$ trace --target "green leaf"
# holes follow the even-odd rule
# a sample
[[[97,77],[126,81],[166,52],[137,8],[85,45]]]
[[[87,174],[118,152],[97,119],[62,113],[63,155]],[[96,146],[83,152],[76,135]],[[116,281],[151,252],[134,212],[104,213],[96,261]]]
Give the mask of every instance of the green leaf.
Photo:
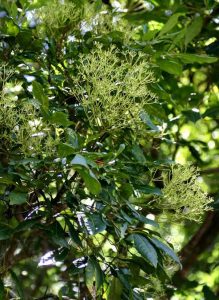
[[[14,185],[15,183],[10,176],[7,175],[3,177],[0,176],[0,183],[6,184],[10,185],[10,184]]]
[[[14,232],[18,232],[28,230],[32,228],[33,226],[39,222],[39,219],[32,219],[30,220],[24,220],[23,222],[19,223],[17,227],[14,230]]]
[[[168,120],[168,118],[164,109],[162,105],[162,103],[154,103],[149,106],[147,106],[147,111],[149,115],[155,116],[155,117],[160,119],[161,120]],[[159,93],[155,88],[154,92],[158,95]],[[157,88],[159,87],[158,85]]]
[[[157,59],[157,64],[160,66],[161,70],[162,70],[168,73],[175,75],[181,75],[181,74],[183,70],[182,65],[178,62],[174,60],[172,60],[167,57],[164,59]]]
[[[205,55],[190,54],[186,53],[182,53],[178,54],[173,55],[178,58],[184,63],[188,64],[193,63],[200,63],[198,64],[207,63],[213,63],[217,61],[219,59],[216,57],[212,57]]]
[[[129,277],[125,274],[124,274],[123,270],[117,270],[116,272],[118,277],[120,281],[126,289],[126,290],[130,290],[131,286],[129,281]]]
[[[94,287],[94,283],[96,278],[95,276],[96,274],[96,270],[94,261],[90,258],[89,257],[88,263],[85,269],[85,277],[86,285],[91,293],[92,293]]]
[[[15,2],[12,3],[10,8],[12,17],[15,19],[17,15],[17,7]]]
[[[79,175],[80,174],[84,181],[86,186],[91,193],[95,195],[99,194],[101,190],[101,186],[100,183],[94,174],[91,170],[78,170]]]
[[[203,118],[208,117],[215,117],[219,118],[219,106],[217,105],[213,106],[212,106],[207,109],[202,115]]]
[[[2,279],[0,279],[0,299],[5,299],[4,285],[4,283]]]
[[[104,274],[100,266],[99,262],[95,259],[94,261],[93,259],[93,262],[95,266],[95,271],[96,285],[98,291],[102,286],[104,281]]]
[[[32,83],[33,89],[33,94],[36,99],[39,103],[43,112],[47,113],[49,108],[49,100],[48,98],[44,93],[42,85],[39,82],[35,81]]]
[[[5,240],[10,238],[13,234],[13,229],[9,226],[5,224],[0,224],[0,240]]]
[[[94,256],[91,256],[88,261],[88,263],[86,267],[85,272],[86,283],[87,283],[90,290],[92,290],[93,286],[95,286],[98,291],[101,288],[104,281],[104,275],[99,263]]]
[[[98,180],[94,174],[90,169],[85,158],[82,155],[78,154],[77,154],[71,162],[71,163],[76,171],[77,170],[79,174],[80,174],[84,181],[86,186],[91,193],[94,194],[99,194],[99,193],[101,190],[101,186]]]
[[[11,192],[9,196],[11,206],[12,205],[19,205],[24,204],[27,200],[27,193],[17,192]]]
[[[71,165],[76,166],[82,166],[88,169],[89,169],[89,167],[86,160],[82,155],[78,154],[77,154],[71,162]]]
[[[121,144],[120,143],[119,148],[115,154],[115,157],[118,157],[125,149],[125,144]]]
[[[51,224],[50,224],[48,228],[50,231],[50,237],[53,241],[53,242],[62,247],[69,248],[69,246],[65,238],[65,232],[62,227],[58,221],[56,221]]]
[[[136,219],[140,220],[139,221],[144,223],[155,227],[159,227],[158,223],[157,223],[154,221],[136,212],[137,213],[133,212],[133,216],[134,215]]]
[[[167,255],[170,257],[181,266],[181,265],[180,261],[178,257],[172,249],[168,246],[163,243],[159,240],[155,238],[150,238],[150,240],[155,246],[161,250]]]
[[[101,215],[96,213],[91,214],[87,215],[87,227],[89,227],[89,231],[93,232],[92,233],[92,234],[96,234],[105,230],[106,229],[106,225],[104,221],[103,220]]]
[[[184,41],[185,34],[186,30],[186,28],[183,28],[183,29],[177,32],[177,34],[174,39],[173,39],[169,49],[168,48],[169,53],[172,49],[176,48],[176,46],[180,46],[181,42]]]
[[[4,35],[15,37],[17,36],[19,32],[19,28],[13,21],[13,20],[7,17],[6,17],[2,19],[1,26],[1,34],[6,34]]]
[[[21,279],[20,281],[16,274],[13,270],[9,270],[9,272],[14,283],[18,294],[21,299],[23,300],[25,299],[22,283]]]
[[[218,295],[216,296],[212,290],[206,285],[204,285],[202,289],[202,291],[204,295],[204,299],[211,300],[218,300]]]
[[[159,96],[160,99],[164,99],[165,100],[169,103],[173,103],[171,96],[160,84],[156,83],[152,84],[151,83],[151,88],[153,92],[155,92],[157,96]],[[164,116],[163,117],[167,119],[167,116],[164,110],[162,111],[160,111],[161,113],[163,112],[164,114]],[[152,115],[154,115],[153,111],[152,114],[150,112],[150,107],[149,110],[149,114]],[[157,113],[159,113],[159,109],[160,108],[158,108],[157,111]],[[158,107],[161,105],[160,104],[160,103],[156,105],[158,105]],[[155,115],[156,117],[156,114]]]
[[[186,28],[185,39],[185,45],[187,46],[201,31],[203,24],[203,18],[200,16],[199,16],[194,19],[194,21]]]
[[[201,114],[197,111],[189,110],[185,111],[182,111],[183,115],[185,115],[188,121],[191,121],[195,123],[196,122],[201,118]]]
[[[66,157],[75,153],[76,149],[71,145],[66,143],[60,143],[58,146],[58,155],[62,157]]]
[[[119,279],[115,277],[114,276],[110,284],[110,286],[109,293],[107,297],[107,300],[121,300],[121,298],[123,287]]]
[[[139,145],[135,144],[132,149],[132,153],[136,159],[139,163],[144,164],[146,163],[146,160],[143,152]]]
[[[142,256],[144,258],[152,264],[155,268],[157,267],[158,259],[157,253],[155,249],[149,241],[143,236],[139,234],[132,234],[132,236],[134,240],[134,244],[136,249]]]
[[[170,31],[177,25],[179,17],[183,15],[182,13],[175,13],[177,14],[173,14],[166,23],[161,30],[159,34],[159,37],[165,34]]]
[[[61,126],[66,127],[70,126],[72,123],[69,119],[68,115],[66,113],[62,112],[56,112],[52,114],[53,115],[49,117],[49,121],[54,124]]]
[[[66,131],[66,135],[67,141],[70,145],[76,149],[79,148],[79,142],[77,133],[72,129],[71,128],[67,128]]]
[[[144,111],[140,113],[140,117],[143,122],[148,126],[149,126],[149,128],[156,132],[159,132],[159,128],[155,125],[153,123],[151,120],[149,115]]]
[[[201,154],[200,156],[200,151],[197,150],[194,146],[190,144],[189,146],[188,144],[188,148],[194,158],[196,158],[196,160],[200,162],[201,163],[202,163]]]
[[[79,235],[77,231],[74,227],[70,220],[67,218],[65,218],[66,223],[68,227],[71,238],[74,243],[80,247],[82,247],[82,245],[81,241],[79,237]]]
[[[162,195],[162,191],[159,188],[147,185],[135,185],[135,189],[140,192],[145,194],[149,194],[161,196]]]

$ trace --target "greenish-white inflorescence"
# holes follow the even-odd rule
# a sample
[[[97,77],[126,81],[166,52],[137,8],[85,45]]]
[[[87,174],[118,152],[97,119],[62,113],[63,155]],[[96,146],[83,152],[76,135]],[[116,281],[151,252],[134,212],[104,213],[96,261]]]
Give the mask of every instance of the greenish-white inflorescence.
[[[50,156],[59,142],[59,137],[52,137],[51,132],[51,128],[42,122],[41,117],[40,119],[35,108],[31,103],[27,102],[19,103],[16,96],[11,93],[10,90],[12,86],[9,82],[10,77],[13,75],[13,70],[10,70],[6,65],[0,66],[0,82],[1,86],[0,95],[0,133],[1,139],[0,148],[0,152],[9,152],[16,148],[16,152],[25,156],[41,155],[45,154]]]
[[[63,30],[65,31],[61,33],[65,33],[75,29],[79,27],[83,12],[82,5],[84,1],[75,1],[73,2],[65,0],[66,1],[52,0],[46,1],[46,5],[41,8],[37,11],[36,15],[41,22],[43,26],[43,31],[48,32],[51,36],[55,35]]]
[[[200,184],[198,180],[199,174],[198,170],[196,167],[189,165],[177,165],[172,166],[172,170],[163,173],[163,178],[164,188],[162,189],[163,197],[158,198],[158,206],[163,209],[167,211],[174,211],[173,217],[177,221],[185,219],[193,220],[197,222],[201,221],[204,212],[211,209],[209,205],[213,200],[212,198],[208,197],[206,193],[202,189]]]
[[[121,52],[113,46],[106,50],[98,43],[97,46],[88,54],[81,54],[79,60],[78,71],[73,92],[83,107],[91,124],[109,129],[118,129],[127,127],[134,128],[138,128],[139,123],[141,122],[140,113],[146,109],[148,105],[156,101],[156,95],[150,89],[150,84],[156,81],[150,66],[148,56],[144,54],[129,50]]]

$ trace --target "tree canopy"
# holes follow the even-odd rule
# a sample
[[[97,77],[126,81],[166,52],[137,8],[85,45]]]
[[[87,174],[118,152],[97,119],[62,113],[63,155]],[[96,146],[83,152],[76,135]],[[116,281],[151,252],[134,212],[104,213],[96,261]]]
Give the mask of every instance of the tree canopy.
[[[123,300],[166,299],[217,299],[219,294],[218,237],[219,127],[219,65],[218,61],[219,49],[218,35],[219,1],[153,0],[88,1],[82,0],[1,0],[0,5],[0,283],[0,299],[89,299]]]

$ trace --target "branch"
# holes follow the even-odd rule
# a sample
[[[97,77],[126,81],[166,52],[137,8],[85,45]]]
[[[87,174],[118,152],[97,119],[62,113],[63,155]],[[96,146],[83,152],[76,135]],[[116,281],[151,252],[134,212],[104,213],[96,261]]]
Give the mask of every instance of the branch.
[[[200,174],[203,175],[210,174],[214,174],[219,173],[219,167],[215,167],[217,168],[211,168],[203,170],[200,171]]]
[[[75,181],[76,177],[77,179],[78,174],[76,171],[71,177],[70,179],[65,181],[58,192],[57,193],[56,197],[51,201],[52,205],[56,205],[68,189],[69,185],[70,184]]]
[[[183,248],[179,254],[183,268],[174,275],[173,280],[174,284],[178,287],[182,285],[184,280],[187,276],[189,272],[196,262],[200,254],[202,254],[214,241],[217,237],[219,232],[219,221],[218,223],[219,216],[218,212],[209,211],[207,215],[205,220],[198,230],[187,244]]]
[[[55,300],[59,300],[59,297],[55,295],[51,294],[46,294],[48,295],[45,295],[41,297],[36,299],[37,300],[45,300],[51,298]]]

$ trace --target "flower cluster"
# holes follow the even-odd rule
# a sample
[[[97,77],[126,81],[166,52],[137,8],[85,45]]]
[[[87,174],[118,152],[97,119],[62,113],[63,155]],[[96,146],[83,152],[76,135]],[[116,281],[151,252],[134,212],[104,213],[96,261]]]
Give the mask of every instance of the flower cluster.
[[[73,29],[79,25],[83,11],[81,6],[83,1],[76,1],[73,3],[69,1],[49,0],[46,5],[39,9],[37,13],[37,16],[41,23],[44,27],[44,31],[49,32],[47,33],[53,36],[59,33],[65,33]]]
[[[54,151],[55,147],[58,143],[58,139],[51,136],[51,129],[43,123],[40,117],[39,117],[35,108],[31,103],[18,101],[17,96],[10,91],[14,87],[8,83],[10,77],[14,72],[6,68],[8,66],[2,66],[0,76],[1,91],[0,92],[0,133],[1,139],[0,148],[0,152],[6,153],[15,150],[24,156],[41,155],[45,152],[51,155]]]
[[[162,191],[164,196],[158,199],[158,204],[161,208],[165,210],[174,212],[174,217],[177,221],[184,219],[195,220],[193,221],[200,222],[203,212],[210,209],[209,204],[213,201],[202,189],[198,180],[199,175],[198,170],[194,166],[188,165],[183,166],[181,165],[176,165],[172,167],[171,172],[164,172],[163,177],[164,187]]]
[[[104,50],[102,46],[98,44],[89,54],[80,54],[77,76],[75,80],[75,87],[73,92],[83,107],[91,124],[109,129],[117,129],[127,127],[137,128],[140,121],[140,113],[145,109],[147,105],[156,101],[156,95],[150,89],[150,85],[155,79],[146,55],[141,53],[140,54],[130,50],[121,52],[112,45],[108,50]]]

